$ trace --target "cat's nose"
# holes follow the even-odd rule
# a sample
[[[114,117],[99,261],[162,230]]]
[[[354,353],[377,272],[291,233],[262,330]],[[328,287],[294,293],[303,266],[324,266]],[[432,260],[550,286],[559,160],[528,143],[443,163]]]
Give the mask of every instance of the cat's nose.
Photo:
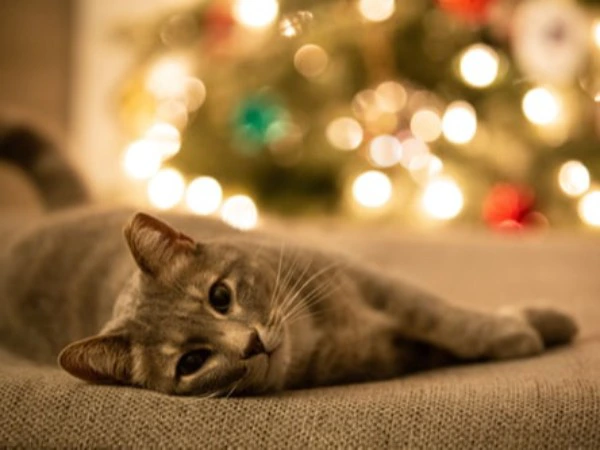
[[[260,338],[260,337],[256,331],[252,331],[249,338],[248,342],[244,350],[242,355],[242,359],[248,359],[252,357],[266,352],[264,345]]]

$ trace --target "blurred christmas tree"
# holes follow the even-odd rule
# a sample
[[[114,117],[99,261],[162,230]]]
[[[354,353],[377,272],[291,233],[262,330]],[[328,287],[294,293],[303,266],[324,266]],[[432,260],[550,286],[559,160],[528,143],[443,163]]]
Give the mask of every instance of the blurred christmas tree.
[[[122,122],[134,142],[125,153],[125,167],[133,177],[148,178],[149,199],[158,207],[171,208],[183,203],[186,180],[201,176],[187,187],[187,206],[202,215],[220,210],[226,220],[242,228],[255,224],[254,200],[265,211],[293,214],[343,213],[359,217],[382,217],[413,225],[454,220],[512,229],[528,226],[573,226],[582,222],[600,227],[600,193],[590,183],[599,173],[600,68],[598,64],[600,29],[590,5],[567,0],[403,0],[204,0],[193,10],[177,11],[146,24],[134,24],[123,34],[138,50],[139,62],[125,80],[121,105]],[[244,193],[222,203],[222,188],[227,195]]]

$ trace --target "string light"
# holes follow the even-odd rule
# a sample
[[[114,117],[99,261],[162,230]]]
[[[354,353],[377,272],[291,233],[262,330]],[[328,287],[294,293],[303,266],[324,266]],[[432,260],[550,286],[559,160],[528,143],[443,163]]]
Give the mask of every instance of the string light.
[[[420,139],[414,137],[410,137],[401,141],[403,151],[401,163],[404,167],[409,168],[413,160],[418,157],[428,155],[430,152],[428,145]]]
[[[170,56],[159,59],[151,68],[146,79],[146,89],[158,98],[175,98],[181,96],[181,91],[190,71],[189,64],[186,59]]]
[[[194,111],[198,109],[202,106],[205,101],[207,93],[205,85],[202,80],[194,77],[187,77],[184,81],[182,86],[183,90],[183,95],[188,111]]]
[[[408,167],[409,170],[412,177],[417,183],[421,184],[429,182],[432,177],[436,177],[443,171],[443,162],[437,156],[429,154],[424,154],[422,155],[418,155],[412,159]]]
[[[434,111],[426,109],[419,110],[411,117],[410,128],[413,134],[425,142],[432,142],[439,138],[442,132],[442,124],[440,116]]]
[[[177,170],[169,168],[160,170],[149,182],[147,189],[148,197],[152,205],[160,209],[170,209],[177,205],[181,200],[184,194],[185,188],[185,182],[183,177]]]
[[[145,140],[151,142],[158,150],[164,159],[169,158],[177,154],[181,146],[181,136],[179,130],[171,124],[164,122],[158,122],[151,126],[144,135]]]
[[[425,212],[435,219],[442,220],[448,220],[457,216],[463,208],[464,201],[462,192],[455,181],[449,178],[437,178],[428,183],[424,191],[422,199],[422,206]]]
[[[393,81],[388,81],[380,84],[375,91],[376,95],[376,99],[379,109],[385,112],[396,113],[402,110],[406,104],[408,96],[405,88],[400,83]]]
[[[148,179],[157,173],[161,166],[162,160],[162,154],[159,148],[151,141],[143,139],[135,141],[128,146],[124,153],[122,162],[125,172],[131,177],[135,179]]]
[[[251,28],[263,28],[268,26],[276,20],[279,13],[279,5],[277,0],[236,0],[233,10],[234,16],[238,22],[244,26]]]
[[[595,45],[599,48],[600,48],[600,20],[595,20],[592,27],[592,32]]]
[[[360,0],[358,5],[360,13],[362,14],[365,19],[374,22],[380,22],[386,20],[392,16],[395,10],[395,0]]]
[[[465,144],[471,141],[475,135],[477,130],[477,120],[475,110],[469,103],[462,101],[458,101],[450,104],[444,114],[442,121],[442,131],[447,140],[455,144]]]
[[[579,214],[583,222],[591,226],[600,227],[600,190],[595,190],[588,193],[581,198],[579,202],[578,209]]]
[[[385,174],[379,171],[372,170],[363,173],[356,178],[353,183],[352,188],[353,197],[357,203],[367,208],[379,208],[383,206],[390,200],[392,192],[392,185],[389,177]]]
[[[363,130],[358,121],[348,117],[341,117],[332,121],[328,126],[326,130],[326,136],[331,145],[341,150],[354,150],[360,145],[363,139]]]
[[[558,177],[559,186],[565,194],[574,197],[581,195],[589,189],[590,185],[590,175],[588,169],[579,161],[572,160],[565,163],[561,166]]]
[[[290,38],[298,36],[306,31],[310,26],[314,18],[312,13],[308,11],[300,11],[286,16],[279,22],[279,30],[282,36]]]
[[[546,88],[542,87],[538,87],[530,90],[525,95],[523,99],[522,106],[523,111],[528,120],[537,125],[549,125],[555,123],[559,117],[561,109],[560,101],[555,94]]]
[[[249,230],[256,227],[258,220],[258,210],[253,200],[249,197],[245,195],[236,195],[227,199],[224,203],[221,210],[221,216],[224,222],[235,228],[242,230]]]
[[[399,140],[395,136],[387,135],[381,135],[374,138],[371,142],[369,148],[369,158],[377,167],[389,167],[398,163],[402,157],[402,146]]]
[[[304,76],[308,78],[313,78],[322,74],[327,67],[329,59],[328,55],[322,47],[312,44],[305,44],[294,54],[294,64],[297,70]]]
[[[195,213],[202,215],[208,215],[217,211],[222,201],[223,192],[221,186],[217,180],[211,177],[197,177],[189,184],[186,193],[186,203],[189,209]]]
[[[463,54],[460,60],[460,73],[466,83],[472,87],[483,88],[490,86],[495,81],[498,74],[499,64],[499,58],[497,54],[493,49],[486,45],[480,44],[475,44],[468,48]]]

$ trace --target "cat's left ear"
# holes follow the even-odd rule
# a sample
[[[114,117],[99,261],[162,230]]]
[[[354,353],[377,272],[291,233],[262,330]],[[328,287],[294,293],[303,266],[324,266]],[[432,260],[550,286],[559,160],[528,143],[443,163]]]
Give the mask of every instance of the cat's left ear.
[[[141,271],[157,279],[166,272],[173,264],[176,258],[193,253],[197,247],[193,239],[154,217],[143,213],[137,213],[124,229],[124,235],[134,258]]]
[[[131,345],[129,340],[126,336],[119,334],[95,336],[74,342],[63,349],[58,358],[59,365],[66,371],[72,375],[85,381],[95,383],[130,384],[132,363]]]

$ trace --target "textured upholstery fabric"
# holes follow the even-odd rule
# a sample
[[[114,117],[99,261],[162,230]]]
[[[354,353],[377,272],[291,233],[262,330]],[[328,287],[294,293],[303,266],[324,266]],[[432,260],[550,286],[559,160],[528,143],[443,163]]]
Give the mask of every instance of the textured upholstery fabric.
[[[177,398],[132,388],[86,385],[51,367],[39,366],[0,351],[0,447],[93,447],[300,448],[347,447],[382,448],[600,448],[600,242],[596,237],[566,238],[555,236],[525,240],[455,235],[439,237],[400,237],[393,231],[343,231],[331,229],[327,239],[409,277],[460,304],[489,310],[504,304],[546,303],[574,313],[582,327],[575,345],[556,349],[533,359],[455,367],[383,382],[290,392],[270,397],[222,399]]]

